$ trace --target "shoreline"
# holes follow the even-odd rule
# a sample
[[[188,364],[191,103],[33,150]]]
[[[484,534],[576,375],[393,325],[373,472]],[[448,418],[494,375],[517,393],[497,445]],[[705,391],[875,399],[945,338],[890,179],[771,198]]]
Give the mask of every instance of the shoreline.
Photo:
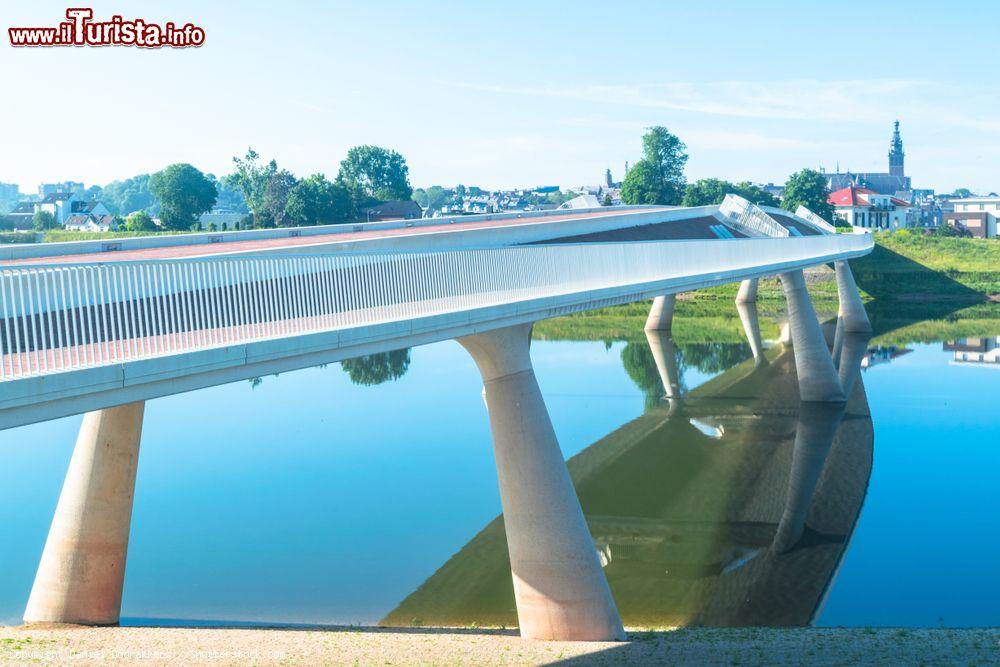
[[[0,664],[11,665],[322,665],[453,665],[603,665],[626,664],[658,665],[695,664],[703,665],[766,664],[994,664],[1000,660],[1000,628],[688,628],[652,631],[630,629],[626,642],[550,642],[523,640],[512,630],[456,628],[387,628],[374,626],[293,628],[151,627],[99,627],[34,625],[0,628]]]

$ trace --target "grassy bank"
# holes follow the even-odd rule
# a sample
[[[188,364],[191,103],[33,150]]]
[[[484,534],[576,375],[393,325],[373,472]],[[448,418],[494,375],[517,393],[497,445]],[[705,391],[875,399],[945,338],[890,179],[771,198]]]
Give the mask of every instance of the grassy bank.
[[[47,629],[25,628],[0,628],[0,663],[60,665],[241,665],[625,665],[927,665],[950,664],[975,665],[996,664],[1000,633],[996,629],[792,628],[685,629],[630,632],[625,642],[563,642],[522,640],[511,630],[417,628],[401,630],[366,627],[320,627],[236,629],[207,628],[103,628],[64,627]]]
[[[98,240],[122,238],[129,238],[151,236],[165,236],[189,233],[191,232],[171,231],[110,232],[85,232],[62,230],[49,230],[44,233],[43,242],[46,243]]]
[[[876,234],[876,248],[870,255],[850,262],[876,332],[875,344],[898,344],[1000,334],[1000,254],[1000,240],[927,237],[905,232]],[[673,333],[677,343],[734,342],[743,341],[742,327],[733,303],[739,286],[732,284],[681,295],[678,302]],[[534,336],[543,339],[589,340],[641,340],[649,303],[638,303],[596,310],[537,323]],[[761,280],[758,305],[763,337],[775,338],[786,308],[780,284],[776,279]],[[805,272],[817,312],[824,318],[835,317],[838,306],[837,289],[833,271],[824,266]]]

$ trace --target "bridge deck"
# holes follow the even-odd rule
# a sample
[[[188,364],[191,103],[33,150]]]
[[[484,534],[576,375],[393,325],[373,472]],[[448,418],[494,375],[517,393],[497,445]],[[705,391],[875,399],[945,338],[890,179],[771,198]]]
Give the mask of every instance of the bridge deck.
[[[625,216],[670,210],[669,208],[628,210],[614,209],[576,213],[568,210],[565,214],[533,215],[528,214],[523,217],[436,224],[425,224],[402,228],[358,231],[348,231],[352,225],[344,225],[344,230],[318,235],[264,239],[226,241],[209,244],[205,243],[79,254],[71,254],[3,261],[1,266],[15,266],[64,263],[97,263],[190,258],[284,249],[294,247],[306,248],[344,242],[462,231],[466,230],[513,227],[606,218],[614,216]]]

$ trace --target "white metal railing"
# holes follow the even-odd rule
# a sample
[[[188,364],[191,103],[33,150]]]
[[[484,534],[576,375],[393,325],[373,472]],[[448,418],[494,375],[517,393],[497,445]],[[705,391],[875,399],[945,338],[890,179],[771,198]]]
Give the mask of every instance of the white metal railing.
[[[777,238],[785,238],[790,236],[789,231],[751,202],[737,195],[727,194],[718,209],[729,224],[741,232],[750,236],[763,236]]]
[[[837,234],[835,226],[829,223],[819,216],[803,205],[799,205],[795,213],[795,215],[805,220],[822,231],[831,234]]]
[[[302,256],[261,256],[0,268],[0,381],[297,335],[370,325],[617,287],[626,295],[635,287],[682,277],[709,275],[826,257],[836,253],[865,251],[872,241],[851,235],[790,238],[600,244],[531,245],[434,253]]]

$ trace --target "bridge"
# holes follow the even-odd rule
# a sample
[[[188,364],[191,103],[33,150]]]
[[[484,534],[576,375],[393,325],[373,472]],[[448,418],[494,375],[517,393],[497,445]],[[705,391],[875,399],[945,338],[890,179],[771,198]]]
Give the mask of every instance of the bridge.
[[[839,234],[811,212],[760,208],[732,194],[717,208],[627,207],[294,229],[8,247],[0,263],[0,429],[86,412],[24,616],[26,622],[118,623],[145,401],[204,387],[454,338],[469,351],[481,373],[492,434],[521,635],[532,639],[623,639],[622,625],[534,375],[529,352],[531,325],[541,319],[653,298],[647,330],[670,329],[676,293],[741,281],[738,304],[754,303],[758,278],[779,275],[786,297],[800,398],[810,403],[844,404],[851,391],[839,374],[806,289],[803,268],[833,262],[841,301],[838,336],[871,330],[847,261],[873,250],[870,234]],[[761,341],[744,321],[756,354]]]

